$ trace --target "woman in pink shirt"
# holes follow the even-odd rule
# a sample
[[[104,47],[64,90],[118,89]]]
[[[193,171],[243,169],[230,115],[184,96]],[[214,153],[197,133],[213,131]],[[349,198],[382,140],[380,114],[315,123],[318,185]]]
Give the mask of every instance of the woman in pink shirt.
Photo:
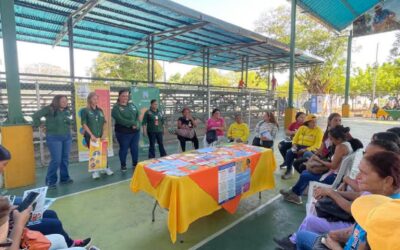
[[[225,122],[223,118],[222,119],[220,111],[219,109],[215,109],[212,111],[212,115],[211,118],[207,120],[207,132],[211,130],[215,130],[218,138],[218,142],[224,138],[225,128]],[[208,146],[212,144],[213,143],[206,145]]]

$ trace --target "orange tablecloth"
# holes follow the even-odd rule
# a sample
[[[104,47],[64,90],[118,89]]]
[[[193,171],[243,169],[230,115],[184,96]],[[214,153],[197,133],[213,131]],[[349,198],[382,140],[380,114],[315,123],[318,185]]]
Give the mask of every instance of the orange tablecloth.
[[[155,171],[150,167],[151,161],[142,162],[138,164],[131,182],[131,189],[133,192],[144,191],[156,199],[160,206],[169,210],[168,219],[168,226],[172,242],[176,241],[177,233],[182,233],[186,232],[190,224],[199,218],[203,217],[223,208],[231,213],[235,212],[241,198],[245,198],[263,190],[275,188],[274,173],[276,166],[275,159],[272,150],[240,144],[231,146],[238,150],[245,148],[249,151],[256,150],[251,155],[236,157],[220,157],[221,161],[206,167],[202,166],[196,171],[191,172],[187,175],[178,177]],[[218,203],[219,192],[218,187],[218,181],[219,167],[230,162],[251,162],[250,166],[250,185],[247,191],[221,204]],[[193,155],[194,150],[177,156]],[[224,152],[224,147],[217,150]]]

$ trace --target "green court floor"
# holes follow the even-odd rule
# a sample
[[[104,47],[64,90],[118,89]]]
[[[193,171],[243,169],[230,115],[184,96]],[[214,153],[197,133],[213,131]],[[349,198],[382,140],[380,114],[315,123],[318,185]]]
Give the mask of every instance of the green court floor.
[[[291,186],[297,180],[281,181],[279,169],[275,172],[276,186],[275,190],[263,191],[261,201],[257,195],[241,201],[237,213],[232,215],[222,210],[218,211],[191,224],[187,232],[179,236],[177,243],[171,244],[167,227],[167,211],[157,207],[156,222],[151,223],[151,211],[155,201],[149,196],[142,192],[134,194],[129,190],[129,181],[132,175],[132,170],[122,173],[118,171],[119,165],[117,157],[112,157],[109,164],[116,170],[113,176],[105,176],[99,180],[92,180],[87,171],[87,163],[74,163],[70,165],[71,176],[75,181],[72,185],[60,186],[55,190],[50,190],[48,196],[58,198],[51,208],[57,211],[63,222],[66,229],[73,237],[78,238],[92,236],[95,244],[103,250],[126,250],[137,249],[141,250],[166,249],[276,249],[271,239],[275,236],[281,237],[295,231],[305,214],[304,206],[297,206],[283,202],[281,197],[277,197],[279,189]],[[383,131],[394,126],[399,126],[400,122],[357,119],[343,119],[344,124],[351,127],[351,134],[366,144],[371,138],[373,133]],[[37,186],[43,186],[46,168],[37,168]],[[25,187],[6,191],[12,194],[21,194],[25,190],[32,187]],[[167,152],[171,153],[177,151],[177,142],[168,144]],[[275,148],[275,153],[278,164],[283,160]],[[283,138],[283,129],[280,129],[279,138]],[[322,121],[319,125],[324,128],[327,124]],[[139,157],[144,160],[147,155],[143,154]]]

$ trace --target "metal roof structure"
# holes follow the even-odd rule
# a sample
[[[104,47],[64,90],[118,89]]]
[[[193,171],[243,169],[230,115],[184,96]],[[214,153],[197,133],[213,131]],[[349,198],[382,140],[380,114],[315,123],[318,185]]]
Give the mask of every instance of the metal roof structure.
[[[307,12],[309,14],[320,20],[321,22],[339,32],[343,30],[349,26],[360,16],[384,0],[297,0],[297,5]]]
[[[44,1],[36,0],[15,0],[15,13],[17,40],[36,43],[69,47],[68,26],[73,27],[73,48],[148,58],[150,44],[154,45],[154,59],[200,66],[204,64],[204,54],[209,52],[209,67],[237,71],[243,69],[243,63],[245,59],[248,69],[253,69],[269,65],[276,69],[289,68],[289,46],[259,34],[228,23],[168,0],[48,0]],[[302,67],[323,62],[320,58],[296,49],[296,67]]]

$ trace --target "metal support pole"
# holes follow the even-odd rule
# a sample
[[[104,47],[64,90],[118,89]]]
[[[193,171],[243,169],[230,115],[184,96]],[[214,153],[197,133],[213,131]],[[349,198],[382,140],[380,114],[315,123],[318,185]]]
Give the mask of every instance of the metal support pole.
[[[4,55],[4,59],[6,75],[6,84],[8,100],[8,114],[6,124],[22,124],[27,123],[23,117],[21,103],[21,88],[19,76],[18,61],[17,47],[16,40],[16,27],[14,7],[14,0],[0,0],[0,7],[1,23],[3,43]]]
[[[294,81],[295,61],[295,46],[296,40],[295,42],[296,36],[296,14],[297,0],[292,0],[291,7],[291,29],[290,50],[290,68],[289,85],[288,104],[288,108],[293,108],[293,101],[294,85]]]
[[[378,71],[379,66],[378,63],[379,44],[380,43],[377,43],[376,52],[375,68],[373,83],[372,89],[373,93],[372,91],[372,97],[371,108],[374,104],[374,101],[376,97],[376,83]]]
[[[241,81],[243,81],[244,77],[243,78],[244,74],[244,56],[242,56],[241,65]]]
[[[151,55],[150,48],[151,44],[150,39],[149,37],[147,40],[147,80],[148,84],[150,83],[151,79],[151,68],[150,64],[151,62],[151,58],[150,53]]]
[[[252,93],[253,92],[249,91],[249,100],[248,115],[249,115],[248,122],[248,127],[251,128],[251,113],[252,97]]]
[[[206,80],[207,88],[207,100],[208,98],[207,104],[207,108],[208,118],[211,118],[211,101],[210,84],[210,56],[209,49],[207,49],[206,62],[207,66],[206,64],[207,70],[206,68],[207,74]]]
[[[75,78],[74,59],[74,50],[73,46],[74,42],[73,37],[73,25],[72,20],[70,17],[68,20],[68,35],[69,53],[70,72],[70,76],[73,84],[75,80]]]
[[[154,44],[154,36],[151,36],[151,83],[154,84],[155,78],[155,60],[154,51],[155,53]]]
[[[350,80],[351,61],[351,57],[352,41],[352,32],[351,30],[348,39],[347,56],[346,75],[345,94],[345,104],[348,105],[349,99]]]
[[[250,57],[246,56],[245,67],[246,67],[245,82],[245,86],[247,89],[248,85],[248,68],[249,58]]]
[[[40,142],[39,140],[40,150],[40,155],[41,165],[43,168],[46,164],[45,163],[44,146],[43,134],[43,130],[40,126],[39,128],[39,136]],[[36,104],[38,111],[41,107],[40,102],[40,89],[39,84],[36,80],[35,85],[36,92],[36,96],[37,106]]]
[[[271,82],[270,75],[271,67],[269,63],[268,66],[268,73],[267,82],[268,80],[267,85],[267,90],[271,90],[271,85],[270,87]]]
[[[204,87],[205,83],[205,74],[206,74],[205,70],[206,58],[205,50],[203,47],[202,52],[202,84]]]

